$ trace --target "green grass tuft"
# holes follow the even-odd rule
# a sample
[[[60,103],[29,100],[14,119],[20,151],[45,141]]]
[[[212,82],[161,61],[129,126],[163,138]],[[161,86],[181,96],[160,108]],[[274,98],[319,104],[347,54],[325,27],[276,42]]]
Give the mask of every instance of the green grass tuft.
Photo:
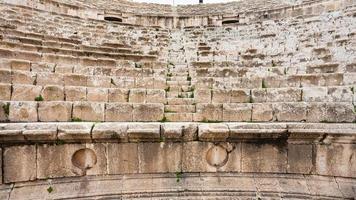
[[[4,111],[6,116],[8,117],[10,112],[10,103],[5,103],[7,104],[3,105],[3,109]]]
[[[72,122],[82,122],[83,120],[79,118],[75,117],[73,117],[72,120]]]
[[[50,187],[47,188],[47,192],[50,193],[52,193],[54,189],[50,186]]]
[[[35,101],[44,101],[44,98],[40,95],[36,97],[35,96]]]

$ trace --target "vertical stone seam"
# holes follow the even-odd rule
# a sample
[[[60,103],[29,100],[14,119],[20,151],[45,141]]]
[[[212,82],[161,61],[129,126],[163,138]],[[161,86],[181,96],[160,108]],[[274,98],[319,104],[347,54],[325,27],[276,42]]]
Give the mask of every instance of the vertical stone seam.
[[[106,174],[109,174],[109,146],[108,148],[109,144],[107,143],[105,143],[104,146],[105,146],[105,150],[106,164]]]
[[[38,146],[36,143],[35,148],[35,179],[33,180],[37,180],[38,174],[37,175],[38,164],[37,159],[38,161]]]
[[[4,172],[4,165],[5,161],[4,160],[5,148],[1,148],[1,161],[3,162],[0,163],[1,165],[1,176],[2,174],[1,179],[2,177],[1,183],[4,184],[5,183]]]
[[[333,178],[337,186],[339,191],[342,196],[342,197],[346,199],[347,198],[343,193],[340,187],[339,183],[336,178],[335,175]]]

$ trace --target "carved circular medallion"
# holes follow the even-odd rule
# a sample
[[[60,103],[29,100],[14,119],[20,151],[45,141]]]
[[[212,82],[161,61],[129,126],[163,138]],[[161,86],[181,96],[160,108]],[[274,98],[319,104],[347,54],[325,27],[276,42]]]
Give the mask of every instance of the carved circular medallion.
[[[97,162],[97,158],[95,152],[92,150],[88,148],[84,148],[86,149],[81,149],[75,152],[72,157],[72,164],[80,169],[84,170],[92,168]]]
[[[216,167],[221,167],[225,165],[228,160],[228,154],[225,148],[224,148],[220,146],[214,146],[209,149],[206,155],[206,159],[209,165]]]

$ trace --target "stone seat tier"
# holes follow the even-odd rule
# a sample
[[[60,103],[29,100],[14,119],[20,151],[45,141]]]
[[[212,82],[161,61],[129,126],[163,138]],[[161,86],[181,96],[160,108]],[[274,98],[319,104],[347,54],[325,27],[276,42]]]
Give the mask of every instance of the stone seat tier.
[[[167,121],[167,116],[172,117],[168,120],[177,121],[216,122],[271,122],[275,121],[284,122],[346,122],[351,123],[356,121],[356,114],[354,106],[351,102],[282,102],[260,103],[194,103],[195,99],[185,98],[171,98],[165,99],[153,94],[146,97],[144,102],[134,98],[128,99],[112,99],[113,102],[77,101],[0,101],[0,121],[21,122],[30,122],[43,121],[47,122],[64,121],[96,121],[100,122],[109,121],[143,121],[148,122]],[[188,112],[180,112],[176,113],[168,109],[174,105],[179,105],[186,108]],[[177,116],[191,115],[190,119]],[[156,103],[157,102],[168,101],[167,107],[164,103]],[[194,114],[190,109],[195,105],[195,110]],[[99,97],[94,95],[90,98]],[[176,114],[177,119],[173,118]]]

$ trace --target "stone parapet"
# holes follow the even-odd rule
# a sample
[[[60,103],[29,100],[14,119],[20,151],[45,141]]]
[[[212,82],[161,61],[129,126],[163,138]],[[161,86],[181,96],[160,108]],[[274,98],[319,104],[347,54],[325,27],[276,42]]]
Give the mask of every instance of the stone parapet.
[[[354,155],[356,148],[356,124],[272,123],[268,124],[258,123],[115,123],[28,123],[26,124],[0,124],[0,140],[2,155],[2,182],[6,184],[10,183],[64,177],[76,177],[88,175],[106,175],[160,173],[193,173],[197,172],[258,173],[274,173],[330,176],[356,178],[356,161]]]

